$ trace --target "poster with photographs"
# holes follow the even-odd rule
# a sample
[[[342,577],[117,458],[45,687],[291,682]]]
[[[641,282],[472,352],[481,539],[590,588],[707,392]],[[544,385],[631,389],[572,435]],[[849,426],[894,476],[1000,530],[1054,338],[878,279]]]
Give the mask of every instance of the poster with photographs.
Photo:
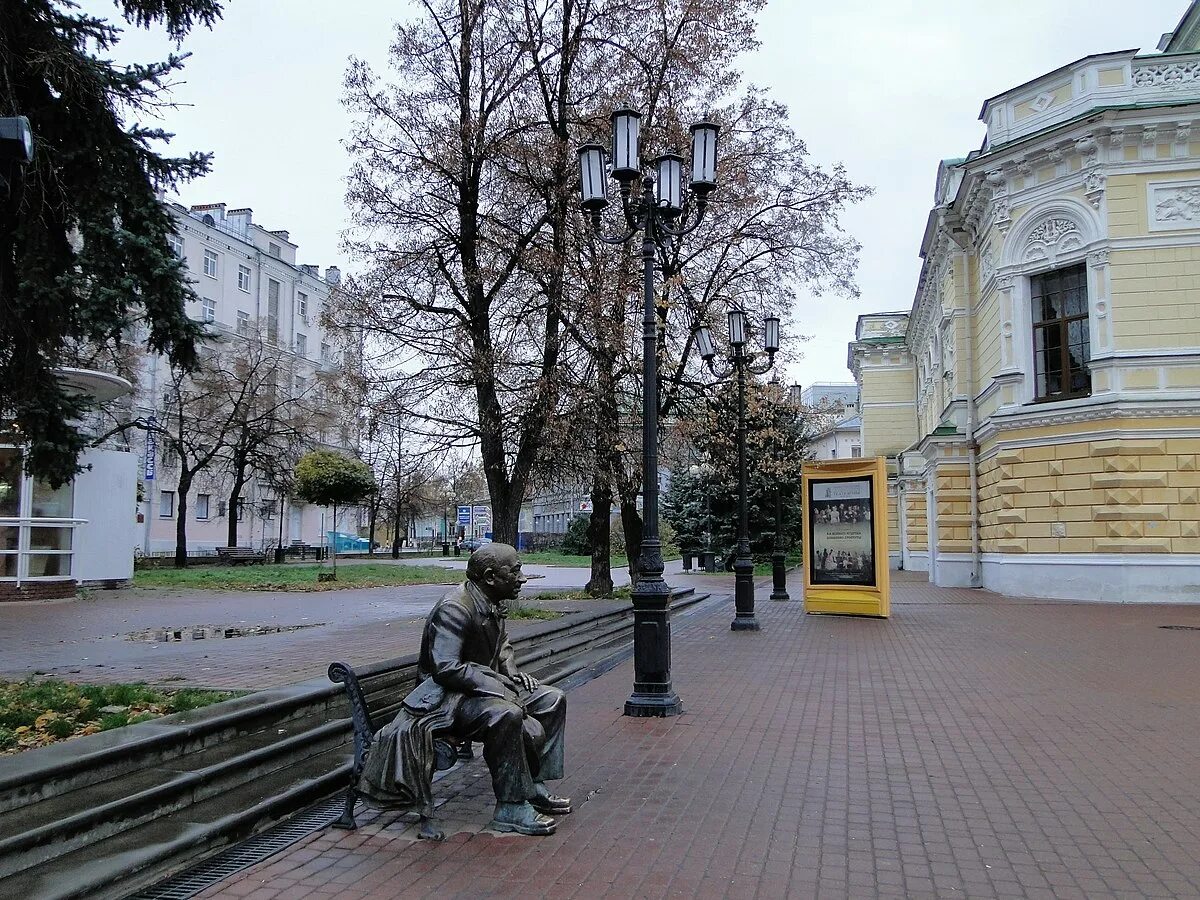
[[[869,477],[809,481],[809,519],[811,539],[810,556],[811,583],[815,585],[851,585],[876,586],[874,532],[872,517],[872,483]]]

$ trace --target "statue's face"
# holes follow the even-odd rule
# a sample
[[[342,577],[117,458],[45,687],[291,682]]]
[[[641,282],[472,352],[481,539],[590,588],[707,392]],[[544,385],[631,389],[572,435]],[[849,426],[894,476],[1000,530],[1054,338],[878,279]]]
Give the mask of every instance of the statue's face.
[[[523,585],[528,579],[521,570],[521,563],[514,557],[510,564],[497,566],[488,570],[486,580],[491,598],[497,602],[510,601],[516,599]]]

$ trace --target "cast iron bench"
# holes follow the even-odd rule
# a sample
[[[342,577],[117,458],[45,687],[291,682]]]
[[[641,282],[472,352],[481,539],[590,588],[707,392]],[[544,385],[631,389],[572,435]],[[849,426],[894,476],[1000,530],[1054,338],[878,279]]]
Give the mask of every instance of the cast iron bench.
[[[343,685],[350,703],[353,727],[354,753],[350,783],[347,789],[343,814],[331,825],[342,830],[353,830],[357,828],[354,812],[356,803],[361,795],[358,786],[372,741],[378,729],[372,717],[356,673],[348,663],[338,661],[329,665],[328,676],[331,681]],[[450,769],[458,759],[468,759],[473,757],[471,742],[458,739],[448,731],[435,735],[434,742],[434,772]],[[419,837],[441,841],[444,837],[431,820],[421,814]]]
[[[314,546],[304,542],[293,542],[282,549],[285,556],[299,556],[303,562],[310,554],[314,560],[319,560],[322,558],[322,548],[318,546]]]
[[[250,547],[217,547],[216,552],[221,562],[233,565],[258,563],[265,564],[265,554],[257,551]]]

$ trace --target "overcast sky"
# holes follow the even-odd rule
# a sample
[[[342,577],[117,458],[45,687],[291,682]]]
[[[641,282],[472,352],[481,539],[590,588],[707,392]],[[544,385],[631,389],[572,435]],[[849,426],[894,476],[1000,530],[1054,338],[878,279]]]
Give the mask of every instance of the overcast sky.
[[[859,275],[862,298],[805,297],[794,312],[798,329],[812,338],[789,373],[793,382],[847,381],[846,348],[859,313],[910,308],[919,267],[918,249],[940,158],[963,156],[980,145],[984,131],[977,117],[984,99],[1088,54],[1134,48],[1152,52],[1161,33],[1172,29],[1187,7],[1187,0],[1062,0],[1017,0],[985,5],[974,0],[770,0],[760,22],[761,50],[744,60],[748,80],[771,88],[790,108],[793,123],[817,163],[843,162],[853,180],[873,186],[877,193],[846,216],[844,225],[863,245]],[[162,125],[177,134],[172,150],[203,149],[216,153],[211,175],[182,189],[182,203],[220,202],[254,208],[255,221],[271,229],[288,229],[304,263],[347,265],[337,247],[344,224],[343,180],[348,160],[340,144],[349,122],[339,100],[346,57],[358,54],[383,71],[393,21],[407,9],[404,0],[228,0],[224,19],[211,32],[197,31],[183,47],[194,54],[173,97],[185,107],[169,112]],[[116,57],[146,60],[163,56],[171,46],[162,38],[130,30]],[[108,16],[113,5],[105,0],[86,0],[85,9]]]

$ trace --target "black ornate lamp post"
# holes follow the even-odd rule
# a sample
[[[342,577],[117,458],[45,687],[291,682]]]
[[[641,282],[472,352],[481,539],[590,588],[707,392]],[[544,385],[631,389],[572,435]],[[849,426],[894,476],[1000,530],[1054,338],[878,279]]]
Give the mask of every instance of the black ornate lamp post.
[[[623,710],[626,715],[644,717],[677,715],[683,707],[671,684],[669,588],[662,577],[664,567],[659,536],[658,483],[658,381],[656,343],[657,315],[654,306],[654,275],[656,250],[693,231],[705,215],[707,196],[715,188],[718,126],[705,121],[692,126],[692,171],[689,191],[685,196],[682,180],[683,158],[669,151],[652,161],[652,174],[644,173],[639,153],[640,113],[626,108],[614,110],[611,168],[606,175],[605,148],[597,143],[579,147],[582,206],[602,242],[623,245],[642,232],[644,312],[643,325],[643,536],[638,564],[638,578],[633,588],[635,684]],[[612,238],[599,234],[601,214],[608,204],[608,173],[618,181],[626,231]],[[641,192],[633,196],[633,184],[641,179]]]
[[[711,334],[707,326],[700,326],[696,333],[697,347],[702,358],[720,378],[736,372],[738,389],[738,427],[737,434],[738,456],[739,501],[737,548],[734,564],[736,617],[731,624],[731,629],[737,631],[758,631],[760,627],[755,615],[753,567],[749,544],[746,457],[746,415],[745,384],[747,371],[755,375],[765,374],[773,365],[775,353],[779,350],[779,318],[772,316],[764,318],[764,349],[767,355],[766,364],[754,365],[754,354],[746,353],[747,333],[745,311],[735,308],[728,312],[729,341],[732,348],[731,365],[724,372],[716,373],[715,360],[716,353]]]
[[[775,537],[772,556],[772,573],[773,589],[769,599],[775,601],[789,601],[790,596],[786,588],[786,546],[783,533],[783,500],[781,487],[777,484],[775,491]],[[798,409],[800,402],[800,385],[793,385],[785,402],[794,409]]]

